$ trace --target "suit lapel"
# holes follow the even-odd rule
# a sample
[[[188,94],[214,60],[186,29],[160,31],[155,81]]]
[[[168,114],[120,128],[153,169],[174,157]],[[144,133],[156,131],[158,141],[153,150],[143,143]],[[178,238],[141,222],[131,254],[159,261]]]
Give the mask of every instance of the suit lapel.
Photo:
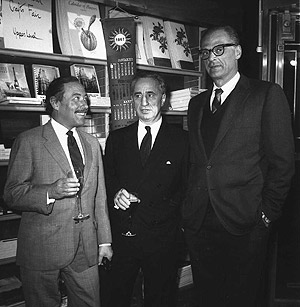
[[[194,136],[195,138],[192,142],[197,145],[196,149],[198,152],[199,157],[203,153],[207,160],[207,158],[206,153],[203,141],[201,131],[201,126],[203,115],[203,111],[206,105],[209,104],[209,100],[211,95],[212,88],[201,94],[203,98],[196,104],[196,108],[192,110],[193,114],[189,115],[194,118],[191,122],[195,122],[196,128],[191,130],[193,131],[194,130],[196,132]]]
[[[70,171],[70,166],[64,151],[54,130],[50,122],[50,120],[48,123],[44,125],[43,132],[43,136],[45,140],[44,146],[52,156],[57,163],[62,169],[66,174]]]
[[[219,128],[215,143],[211,153],[211,157],[220,143],[227,133],[229,129],[237,118],[239,114],[241,114],[245,102],[250,93],[248,78],[241,76],[241,77],[234,90],[230,94],[227,98],[230,101],[227,101],[228,105],[225,112]]]
[[[83,148],[85,159],[84,174],[84,178],[87,178],[89,174],[91,168],[92,162],[92,151],[91,144],[82,136],[82,132],[79,130],[77,130]]]

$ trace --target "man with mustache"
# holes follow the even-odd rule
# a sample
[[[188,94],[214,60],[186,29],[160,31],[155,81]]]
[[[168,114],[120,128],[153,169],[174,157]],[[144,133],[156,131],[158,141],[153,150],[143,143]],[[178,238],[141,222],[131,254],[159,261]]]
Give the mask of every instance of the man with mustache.
[[[271,224],[278,219],[290,186],[290,182],[294,171],[294,149],[290,110],[284,93],[278,84],[248,78],[238,72],[238,61],[242,55],[242,50],[237,32],[230,26],[209,28],[201,38],[200,56],[207,71],[214,83],[207,91],[191,99],[188,112],[188,122],[190,145],[190,168],[187,196],[183,211],[185,233],[190,253],[194,283],[198,298],[198,305],[202,307],[214,306],[243,307],[265,306],[265,304],[259,305],[259,295]]]
[[[14,142],[9,163],[7,180],[4,193],[4,199],[10,208],[21,211],[22,215],[18,238],[17,262],[20,266],[21,277],[25,300],[27,306],[59,306],[61,299],[58,283],[59,277],[65,282],[68,298],[68,306],[92,306],[96,307],[100,306],[98,264],[102,262],[103,257],[112,258],[110,222],[108,216],[102,159],[100,146],[96,138],[75,128],[83,125],[88,108],[87,97],[85,90],[75,77],[62,77],[52,81],[46,93],[46,109],[51,118],[46,124],[20,134]],[[76,169],[81,169],[83,176],[83,185],[80,191],[81,204],[85,219],[79,220],[73,218],[78,216],[77,197],[80,185],[75,175]],[[74,157],[71,145],[76,146],[77,161]]]

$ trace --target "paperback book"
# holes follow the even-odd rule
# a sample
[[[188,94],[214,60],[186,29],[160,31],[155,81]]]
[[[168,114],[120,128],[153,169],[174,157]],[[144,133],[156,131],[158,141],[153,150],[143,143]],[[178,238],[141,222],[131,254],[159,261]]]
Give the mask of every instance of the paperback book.
[[[147,59],[149,65],[171,67],[171,61],[169,53],[168,45],[164,27],[164,23],[162,19],[146,16],[141,16],[142,23],[143,23],[145,51]]]
[[[98,80],[95,68],[93,65],[74,64],[70,66],[70,69],[71,75],[76,76],[79,81],[84,87],[86,92],[89,97],[91,104],[92,106],[96,100],[97,102],[97,97],[101,97],[101,94]]]
[[[60,47],[63,54],[86,57],[89,58],[94,58],[106,60],[106,51],[103,30],[100,15],[99,7],[97,3],[82,1],[73,1],[57,0],[57,31]]]
[[[23,64],[0,63],[0,99],[1,101],[5,100],[10,97],[27,97],[25,98],[31,97],[26,77],[25,69]]]
[[[185,26],[181,24],[169,21],[164,21],[164,26],[168,43],[171,62],[173,68],[194,70],[195,69],[192,56],[191,50],[189,44]]]
[[[48,1],[26,0],[21,2],[8,0],[2,0],[2,15],[3,27],[4,47],[14,49],[36,51],[49,53],[53,53],[52,30],[52,7],[51,5],[52,1]]]
[[[34,85],[35,97],[41,99],[41,100],[45,100],[46,96],[46,92],[48,88],[50,83],[55,79],[59,77],[60,75],[58,67],[46,65],[33,64],[32,66],[34,82],[33,83]]]

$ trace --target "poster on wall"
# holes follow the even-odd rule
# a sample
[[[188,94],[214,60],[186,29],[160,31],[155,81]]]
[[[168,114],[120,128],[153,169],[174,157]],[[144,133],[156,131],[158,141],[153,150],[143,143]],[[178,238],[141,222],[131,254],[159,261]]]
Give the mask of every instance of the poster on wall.
[[[135,49],[136,39],[136,31],[134,18],[115,18],[102,20],[107,54],[107,62],[109,81],[109,93],[111,100],[111,129],[114,130],[127,126],[137,120],[137,118],[133,102],[131,98],[130,85],[133,78],[136,72],[136,53]]]

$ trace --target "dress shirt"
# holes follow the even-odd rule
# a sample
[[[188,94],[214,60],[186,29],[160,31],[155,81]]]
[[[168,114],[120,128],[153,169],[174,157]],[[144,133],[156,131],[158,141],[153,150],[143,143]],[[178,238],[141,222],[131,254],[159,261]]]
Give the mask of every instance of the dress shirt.
[[[51,123],[53,128],[66,155],[70,165],[74,173],[74,170],[70,155],[68,148],[67,141],[68,137],[66,133],[70,130],[56,121],[52,118],[51,119]],[[80,139],[77,132],[75,128],[71,129],[73,133],[74,138],[75,138],[82,156],[83,162],[85,164],[83,149]],[[56,199],[49,198],[48,192],[47,194],[47,204],[54,203]]]
[[[152,149],[154,143],[159,130],[162,122],[162,118],[159,119],[159,120],[154,123],[150,125],[145,124],[140,121],[139,120],[138,129],[138,142],[139,148],[140,148],[142,141],[144,137],[147,132],[145,128],[146,126],[150,126],[151,128],[152,141],[151,148]]]
[[[52,118],[51,119],[51,123],[56,134],[68,159],[70,165],[73,170],[73,166],[69,152],[67,141],[68,137],[66,133],[70,130],[69,129],[59,123]],[[73,133],[74,138],[75,138],[79,148],[80,152],[82,156],[83,162],[85,164],[84,154],[82,145],[80,139],[76,130],[76,128],[72,128],[71,130]]]
[[[221,95],[221,99],[220,104],[222,105],[225,100],[235,87],[238,82],[240,78],[240,76],[239,72],[237,72],[234,77],[221,87],[217,87],[214,83],[212,93],[210,100],[210,108],[212,111],[212,104],[215,94],[215,89],[221,88],[223,91]]]

